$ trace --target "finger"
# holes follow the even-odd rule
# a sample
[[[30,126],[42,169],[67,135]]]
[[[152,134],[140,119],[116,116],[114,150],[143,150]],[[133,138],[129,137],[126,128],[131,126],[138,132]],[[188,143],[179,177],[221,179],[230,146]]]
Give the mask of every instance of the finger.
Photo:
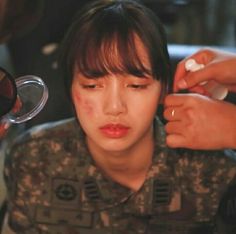
[[[197,53],[193,55],[195,56],[190,56],[185,58],[185,59],[178,63],[174,76],[174,88],[173,86],[174,92],[177,92],[182,89],[186,89],[187,87],[185,79],[182,79],[188,75],[189,71],[186,70],[185,65],[186,61],[192,58],[193,59],[198,63],[202,63],[203,58],[202,60],[203,55],[200,54],[202,53]],[[204,62],[203,64],[205,64]],[[204,60],[205,62],[205,59]]]
[[[183,125],[181,121],[172,121],[168,122],[165,126],[165,130],[167,134],[176,134],[183,135],[183,131],[184,131]]]
[[[175,121],[180,120],[179,108],[175,107],[176,108],[170,107],[169,107],[165,109],[163,113],[165,119],[169,121]]]
[[[205,87],[206,86],[198,85],[196,86],[195,86],[191,88],[189,88],[189,93],[195,93],[200,94],[205,96],[209,96],[210,98],[211,95],[207,90]]]
[[[227,87],[229,91],[234,92],[236,93],[236,85],[227,85],[229,86],[225,86]]]
[[[184,136],[177,134],[170,134],[172,135],[168,135],[166,138],[166,142],[167,146],[168,146],[172,148],[177,148],[184,147],[186,146],[185,142],[186,144],[185,140],[186,141]]]
[[[181,61],[178,65],[174,76],[174,92],[176,92],[182,89],[186,89],[193,86],[199,83],[197,81],[198,79],[198,75],[196,80],[191,81],[191,74],[194,74],[191,72],[187,72],[185,66],[186,61],[190,59],[194,59],[198,64],[202,64],[206,65],[212,61],[214,57],[214,55],[212,51],[205,49],[199,51],[193,55],[190,56]],[[193,84],[189,83],[189,81],[194,83]],[[205,81],[205,79],[202,79],[202,81]]]
[[[187,94],[170,94],[166,96],[164,102],[164,104],[165,108],[169,107],[182,106],[185,100]]]
[[[185,60],[184,60],[180,62],[177,66],[174,76],[174,81],[173,90],[174,92],[178,92],[181,89],[178,84],[179,84],[180,80],[182,80],[187,74],[188,73],[185,68]]]
[[[177,89],[183,89],[183,87],[186,89],[196,86],[205,81],[213,80],[216,76],[216,70],[214,66],[214,64],[212,64],[205,67],[204,68],[194,72],[189,72],[182,80],[178,80],[180,81],[175,85],[179,88]]]

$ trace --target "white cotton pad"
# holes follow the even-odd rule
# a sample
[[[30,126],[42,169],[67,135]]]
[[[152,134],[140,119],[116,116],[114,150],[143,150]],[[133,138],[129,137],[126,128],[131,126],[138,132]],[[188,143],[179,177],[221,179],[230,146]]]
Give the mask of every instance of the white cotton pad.
[[[226,97],[228,93],[228,89],[222,85],[218,83],[214,82],[214,84],[208,85],[208,82],[206,81],[202,82],[201,81],[200,85],[203,85],[211,95],[211,97],[215,99],[222,100]],[[186,71],[194,72],[203,68],[204,68],[204,64],[199,64],[193,59],[188,59],[185,64],[185,67]]]
[[[190,71],[193,72],[201,69],[205,67],[204,66],[203,64],[199,64],[193,59],[188,59],[185,64],[185,67],[186,71]]]

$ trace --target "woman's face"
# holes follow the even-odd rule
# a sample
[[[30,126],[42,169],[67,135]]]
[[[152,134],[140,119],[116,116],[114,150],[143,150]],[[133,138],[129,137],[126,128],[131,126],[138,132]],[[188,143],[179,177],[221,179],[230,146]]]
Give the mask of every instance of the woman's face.
[[[94,79],[88,78],[83,75],[78,71],[74,75],[72,85],[72,97],[75,107],[77,117],[86,135],[87,144],[91,147],[108,152],[126,152],[139,144],[148,140],[152,141],[153,137],[153,121],[159,101],[161,88],[160,82],[156,80],[151,76],[139,77],[124,73],[120,74],[111,74]],[[146,50],[141,41],[136,38],[135,41],[138,55],[147,69],[151,69]]]

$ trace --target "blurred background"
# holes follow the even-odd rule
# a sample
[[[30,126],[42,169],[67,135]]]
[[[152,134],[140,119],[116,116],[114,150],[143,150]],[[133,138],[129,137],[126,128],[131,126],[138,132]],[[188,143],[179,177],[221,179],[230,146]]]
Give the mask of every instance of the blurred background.
[[[28,25],[32,21],[37,21],[18,35],[12,38],[6,43],[0,46],[0,65],[8,70],[16,77],[28,74],[32,74],[41,77],[45,82],[49,89],[49,99],[44,109],[37,117],[26,123],[26,127],[30,127],[37,124],[69,117],[72,115],[70,106],[64,92],[62,79],[60,71],[57,65],[58,45],[62,39],[70,23],[75,12],[89,0],[44,0],[35,1],[20,0],[25,4],[30,1],[33,8],[39,8],[35,12],[35,17],[27,18],[22,23]],[[177,62],[184,57],[189,55],[202,47],[207,46],[222,47],[227,50],[235,51],[236,35],[236,1],[232,0],[142,0],[145,4],[153,9],[165,25],[168,37],[169,49],[173,65],[173,72]]]

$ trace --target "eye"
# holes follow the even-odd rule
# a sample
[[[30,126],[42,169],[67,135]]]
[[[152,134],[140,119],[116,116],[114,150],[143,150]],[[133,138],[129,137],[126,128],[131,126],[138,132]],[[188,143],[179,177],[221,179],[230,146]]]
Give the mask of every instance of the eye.
[[[96,90],[104,88],[104,83],[102,82],[97,82],[95,83],[85,83],[81,84],[82,88],[88,90]]]
[[[98,86],[95,84],[91,84],[89,85],[83,85],[81,86],[85,89],[94,89]]]
[[[131,88],[134,89],[145,89],[149,86],[146,84],[131,84],[127,86]]]

